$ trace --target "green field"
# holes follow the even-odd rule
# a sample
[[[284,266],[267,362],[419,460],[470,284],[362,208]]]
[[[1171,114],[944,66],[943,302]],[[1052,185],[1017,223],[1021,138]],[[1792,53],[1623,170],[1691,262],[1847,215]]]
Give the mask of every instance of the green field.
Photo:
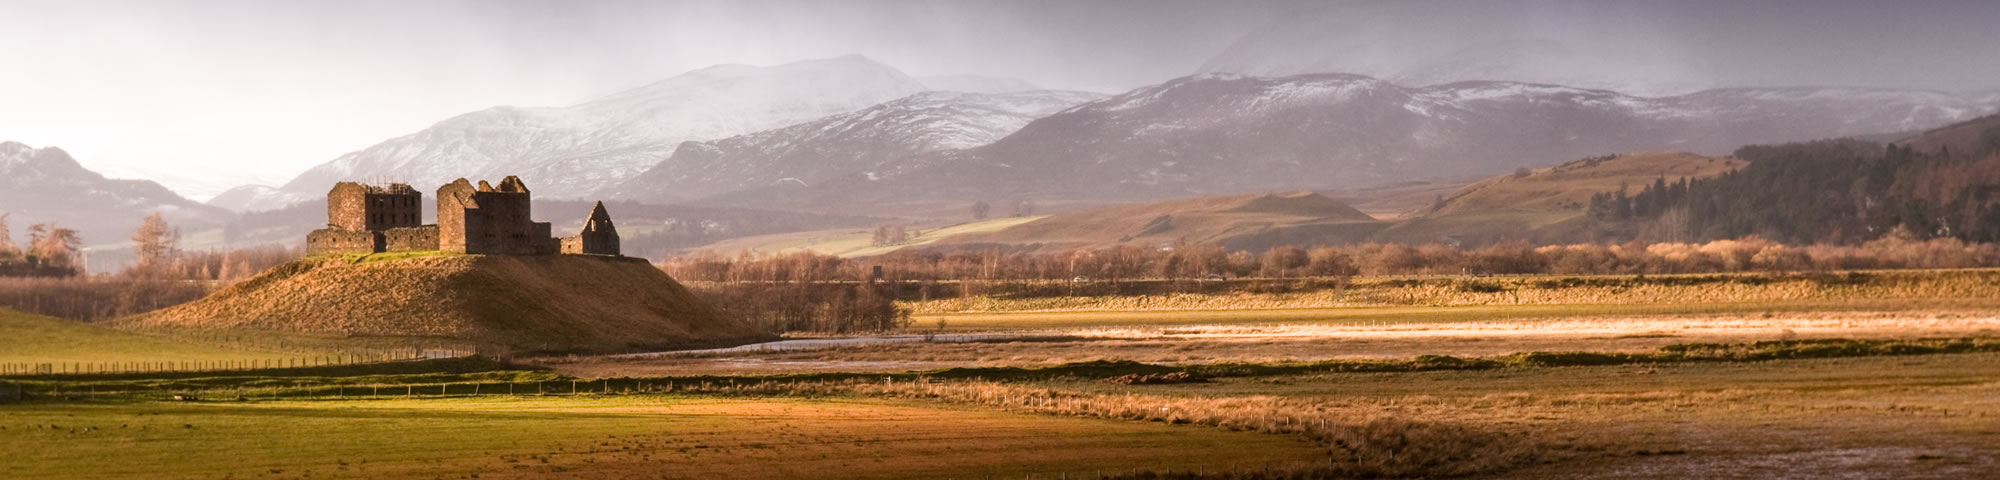
[[[1301,464],[1321,455],[1320,450],[1297,438],[1195,427],[1036,415],[882,399],[727,398],[649,395],[624,397],[502,397],[416,400],[214,403],[29,404],[0,409],[0,478],[501,478],[566,476],[585,478],[969,478],[1078,477],[1135,469],[1184,470],[1233,464],[1252,466]]]
[[[55,318],[0,309],[0,363],[125,362],[246,361],[298,357],[296,353],[281,353],[231,348],[224,346],[193,343],[179,339],[158,337]]]

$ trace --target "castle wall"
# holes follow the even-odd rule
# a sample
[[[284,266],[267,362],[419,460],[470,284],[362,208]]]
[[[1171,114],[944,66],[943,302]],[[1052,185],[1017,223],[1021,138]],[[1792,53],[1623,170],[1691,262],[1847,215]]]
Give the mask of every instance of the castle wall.
[[[379,231],[395,228],[415,227],[421,225],[421,193],[405,184],[392,184],[386,187],[371,186],[352,182],[339,182],[328,192],[328,227],[353,231]]]
[[[437,226],[439,234],[439,250],[460,253],[468,253],[472,247],[468,241],[467,210],[477,206],[472,203],[473,186],[463,178],[442,186],[437,190]]]
[[[384,251],[390,252],[439,250],[439,228],[435,225],[424,225],[416,227],[394,228],[381,232],[384,239]]]
[[[509,176],[496,185],[459,179],[436,190],[436,225],[420,225],[422,212],[421,194],[401,183],[379,188],[350,182],[338,183],[328,195],[329,228],[308,235],[309,250],[315,254],[437,250],[473,254],[548,255],[566,252],[618,255],[618,237],[600,203],[594,211],[583,233],[571,244],[552,235],[552,223],[533,221],[530,191],[517,177]]]
[[[382,231],[394,228],[414,228],[422,225],[421,195],[412,189],[405,193],[369,193],[364,196],[367,229],[373,231]]]
[[[312,231],[307,237],[307,256],[343,254],[364,254],[378,252],[382,247],[382,237],[376,232],[346,230],[338,228],[329,228]]]

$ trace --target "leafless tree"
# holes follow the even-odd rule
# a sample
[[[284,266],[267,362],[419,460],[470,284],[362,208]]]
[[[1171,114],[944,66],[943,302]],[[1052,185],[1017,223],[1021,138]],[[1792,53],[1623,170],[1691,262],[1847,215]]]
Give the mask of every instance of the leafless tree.
[[[971,212],[973,216],[974,220],[983,220],[987,218],[991,207],[987,202],[980,200],[971,205]]]

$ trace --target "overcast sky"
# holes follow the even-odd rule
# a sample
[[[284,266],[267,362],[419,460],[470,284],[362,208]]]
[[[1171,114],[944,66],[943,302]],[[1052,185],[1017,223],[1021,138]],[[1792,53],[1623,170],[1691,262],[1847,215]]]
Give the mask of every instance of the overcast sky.
[[[280,184],[308,167],[457,114],[497,105],[562,106],[718,63],[765,65],[859,53],[917,76],[963,74],[1016,77],[1046,87],[1115,92],[1196,72],[1233,47],[1292,48],[1308,57],[1357,40],[1303,36],[1307,44],[1285,44],[1287,37],[1259,34],[1314,28],[1296,19],[1367,11],[1341,2],[1289,1],[738,1],[712,2],[638,1],[22,1],[0,0],[0,139],[66,148],[88,167],[116,176],[152,178],[199,199],[240,183]],[[1647,45],[1707,35],[1702,25],[1720,25],[1739,35],[1759,35],[1767,24],[1773,41],[1748,47],[1762,55],[1827,59],[1751,79],[1764,83],[1818,83],[1957,89],[2000,88],[1999,71],[2000,1],[1947,1],[1912,8],[1897,2],[1786,0],[1756,8],[1709,8],[1738,2],[1632,2],[1635,8],[1590,9],[1584,18],[1508,23],[1529,31],[1614,21],[1648,26]],[[1393,3],[1420,9],[1405,19],[1462,11],[1458,6],[1511,4],[1484,1]],[[1533,0],[1525,16],[1576,10],[1559,0]],[[1431,38],[1493,22],[1432,25]],[[1893,64],[1841,54],[1875,47],[1870,55],[1901,57]],[[1429,42],[1422,37],[1360,41],[1392,44]],[[1487,42],[1495,36],[1466,35],[1456,41]],[[1711,42],[1688,42],[1706,49],[1734,49]],[[1812,78],[1785,77],[1785,72],[1806,70]],[[1418,57],[1391,49],[1385,58]]]

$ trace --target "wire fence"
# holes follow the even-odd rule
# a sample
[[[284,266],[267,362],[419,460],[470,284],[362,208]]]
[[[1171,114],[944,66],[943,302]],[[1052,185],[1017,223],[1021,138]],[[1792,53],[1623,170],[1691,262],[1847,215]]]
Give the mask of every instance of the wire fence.
[[[0,402],[14,402],[30,400],[63,400],[67,401],[129,399],[188,401],[235,401],[375,399],[425,399],[485,396],[549,396],[662,394],[692,391],[709,392],[726,391],[751,385],[696,380],[633,379],[561,379],[540,381],[471,381],[424,383],[372,383],[360,384],[270,383],[258,382],[253,385],[218,386],[165,386],[140,383],[18,382],[0,382]]]
[[[230,372],[283,369],[331,367],[467,357],[480,354],[477,349],[457,348],[413,348],[351,353],[335,353],[281,357],[228,360],[172,360],[93,362],[14,362],[0,363],[0,377],[20,377],[74,375],[107,375],[167,373]]]

